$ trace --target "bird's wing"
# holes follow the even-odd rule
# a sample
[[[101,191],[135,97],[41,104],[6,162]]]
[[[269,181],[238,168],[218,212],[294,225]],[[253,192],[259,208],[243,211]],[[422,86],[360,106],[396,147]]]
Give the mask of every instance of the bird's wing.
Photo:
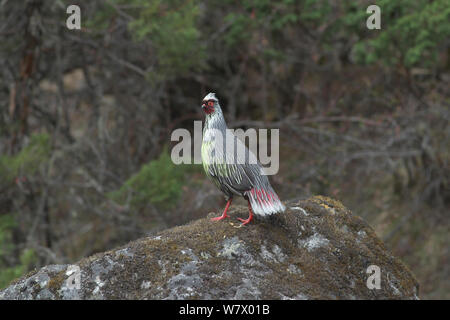
[[[250,190],[253,186],[253,181],[248,174],[246,169],[242,165],[238,164],[219,163],[213,162],[207,166],[208,174],[212,178],[214,179],[216,183],[219,187],[224,186],[234,192],[238,194],[242,194],[246,191]]]
[[[242,194],[247,191],[257,186],[269,184],[266,176],[261,174],[262,167],[257,160],[256,156],[246,147],[244,143],[231,133],[228,134],[232,135],[228,137],[232,143],[227,144],[223,147],[216,148],[212,157],[213,161],[206,168],[209,175],[215,179],[220,184],[224,185],[234,192]]]

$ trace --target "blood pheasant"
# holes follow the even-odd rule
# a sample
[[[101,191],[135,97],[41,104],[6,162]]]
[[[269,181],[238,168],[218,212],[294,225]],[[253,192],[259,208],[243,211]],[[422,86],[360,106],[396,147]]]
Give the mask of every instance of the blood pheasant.
[[[244,226],[252,220],[254,214],[264,216],[284,211],[285,207],[273,189],[262,167],[253,153],[247,148],[243,142],[228,129],[220,106],[219,101],[214,93],[210,93],[202,100],[202,108],[206,115],[203,131],[203,138],[201,152],[202,160],[204,169],[207,175],[225,195],[227,203],[222,215],[211,220],[221,220],[227,217],[227,212],[231,204],[234,195],[238,195],[243,197],[248,201],[249,217],[246,219],[238,218]]]

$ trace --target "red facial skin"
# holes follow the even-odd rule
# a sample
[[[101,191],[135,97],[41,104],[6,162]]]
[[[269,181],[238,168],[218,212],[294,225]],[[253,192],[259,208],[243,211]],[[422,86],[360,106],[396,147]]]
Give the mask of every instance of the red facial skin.
[[[214,100],[209,100],[207,101],[203,101],[202,103],[202,107],[205,113],[208,114],[212,114],[210,113],[214,112]]]

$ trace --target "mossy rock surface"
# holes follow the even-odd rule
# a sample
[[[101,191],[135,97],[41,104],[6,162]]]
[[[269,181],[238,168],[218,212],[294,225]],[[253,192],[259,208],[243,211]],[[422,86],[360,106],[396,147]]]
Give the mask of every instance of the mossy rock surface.
[[[229,220],[213,222],[209,219],[212,215],[185,225],[162,231],[157,235],[137,240],[119,248],[83,259],[74,265],[53,265],[47,266],[16,281],[0,293],[0,299],[418,299],[418,284],[411,272],[401,261],[390,254],[369,226],[360,218],[354,215],[339,202],[329,198],[318,196],[305,200],[287,202],[287,212],[264,219],[258,217],[249,225],[242,227],[235,217],[246,217],[248,213],[245,207],[232,207]],[[367,280],[371,274],[366,272],[370,265],[378,265],[380,273],[380,289],[368,289]]]

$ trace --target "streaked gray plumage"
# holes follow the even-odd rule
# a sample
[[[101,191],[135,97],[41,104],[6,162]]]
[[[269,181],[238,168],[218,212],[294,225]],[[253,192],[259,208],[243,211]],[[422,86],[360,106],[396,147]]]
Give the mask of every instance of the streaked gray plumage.
[[[226,213],[234,195],[238,195],[243,197],[248,200],[250,215],[248,220],[239,219],[246,224],[252,219],[252,211],[258,215],[268,215],[284,211],[285,207],[273,189],[266,175],[262,174],[264,170],[253,153],[246,147],[244,143],[228,130],[218,99],[214,93],[210,93],[203,99],[202,107],[206,115],[205,123],[203,131],[202,152],[202,159],[204,168],[207,175],[225,195],[228,200],[227,206],[222,216],[215,219],[216,221],[226,217]]]

